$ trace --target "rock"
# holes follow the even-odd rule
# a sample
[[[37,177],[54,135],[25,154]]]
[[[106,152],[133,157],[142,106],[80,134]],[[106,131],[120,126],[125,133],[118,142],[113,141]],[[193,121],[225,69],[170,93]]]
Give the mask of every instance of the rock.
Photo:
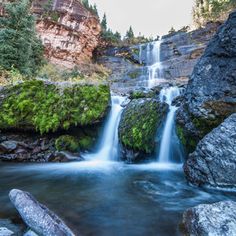
[[[18,211],[25,223],[37,234],[45,236],[50,236],[61,235],[70,236],[75,235],[56,214],[51,211],[45,206],[41,204],[30,194],[20,190],[14,189],[10,191],[9,196],[11,201]]]
[[[85,63],[92,58],[94,49],[98,46],[100,36],[101,28],[98,17],[91,13],[91,11],[87,10],[80,1],[60,0],[55,0],[51,1],[51,9],[50,13],[45,13],[45,5],[48,5],[48,0],[34,0],[32,6],[34,13],[39,16],[37,20],[36,30],[44,45],[46,57],[53,63],[63,67],[72,68],[78,64]]]
[[[235,173],[236,165],[236,113],[225,120],[223,123],[208,134],[199,142],[195,151],[191,154],[190,154],[188,159],[184,165],[184,171],[188,180],[192,183],[198,185],[202,185],[207,184],[216,187],[236,187],[236,171]]]
[[[123,112],[119,126],[119,137],[120,141],[123,146],[123,158],[129,162],[134,162],[140,159],[145,159],[145,156],[154,152],[155,148],[155,138],[157,130],[160,125],[165,117],[168,109],[168,104],[161,103],[154,99],[135,99],[130,102]]]
[[[10,230],[4,227],[0,227],[0,236],[10,236],[15,235],[13,234],[15,233]]]
[[[31,230],[29,230],[22,236],[40,236]]]
[[[84,160],[81,156],[64,151],[60,151],[62,152],[57,152],[52,156],[49,158],[50,163],[51,162],[65,162],[78,161],[82,161]]]
[[[102,84],[91,85],[75,83],[50,83],[45,81],[35,80],[31,80],[20,84],[6,87],[2,92],[6,96],[1,100],[0,98],[0,129],[6,130],[13,129],[27,131],[29,130],[38,131],[42,134],[45,133],[54,132],[60,129],[68,130],[70,128],[77,126],[84,126],[96,124],[104,118],[108,110],[110,99],[110,90],[108,85]],[[18,96],[19,92],[25,95],[23,96]]]
[[[219,186],[224,187],[225,185],[229,187],[236,184],[236,177],[233,171],[236,165],[236,151],[235,147],[236,141],[236,132],[235,128],[236,120],[236,115],[234,114],[223,123],[219,127],[215,129],[200,141],[196,148],[195,152],[190,155],[188,160],[185,165],[185,172],[189,180],[194,183],[199,185],[202,184],[209,184],[215,186]]]
[[[231,236],[236,235],[236,203],[232,201],[224,201],[211,204],[202,204],[195,207],[189,209],[184,212],[183,217],[183,223],[184,231],[185,235],[198,236]]]
[[[236,11],[230,15],[228,20],[222,25],[208,45],[203,55],[195,67],[186,90],[185,101],[177,113],[177,121],[182,130],[181,138],[187,140],[195,139],[196,143],[214,128],[218,126],[223,120],[236,111],[236,46],[235,42],[236,34]]]
[[[10,153],[16,149],[17,147],[17,142],[11,140],[9,141],[5,141],[1,143],[0,144],[0,152],[5,153]]]

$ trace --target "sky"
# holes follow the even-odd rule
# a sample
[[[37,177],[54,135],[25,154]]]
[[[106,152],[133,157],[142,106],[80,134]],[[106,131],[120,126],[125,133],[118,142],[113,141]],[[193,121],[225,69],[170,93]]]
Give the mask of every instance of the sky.
[[[192,24],[192,15],[191,17],[192,9],[194,4],[194,0],[90,0],[89,2],[93,4],[96,3],[101,18],[105,12],[107,16],[108,26],[114,31],[119,31],[123,36],[131,24],[136,35],[140,32],[147,37],[151,36],[155,37],[158,35],[164,35],[169,31],[172,26],[176,29],[179,29],[184,26]]]

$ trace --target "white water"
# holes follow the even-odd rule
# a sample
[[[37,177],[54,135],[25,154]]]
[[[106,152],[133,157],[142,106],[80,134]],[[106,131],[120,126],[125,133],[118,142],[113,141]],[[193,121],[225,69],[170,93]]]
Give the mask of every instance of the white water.
[[[113,96],[112,97],[112,107],[104,128],[102,135],[101,140],[95,153],[83,155],[85,159],[97,162],[113,160],[117,160],[119,153],[118,127],[121,115],[123,109],[121,105],[124,101],[127,98],[115,95]]]
[[[153,87],[154,84],[155,86],[155,80],[163,77],[162,72],[161,53],[161,46],[162,42],[163,41],[159,40],[148,44],[147,55],[147,60],[149,65],[148,68],[148,86],[149,88]]]
[[[171,105],[173,99],[180,95],[180,91],[178,87],[170,87],[168,88],[163,88],[160,93],[160,99],[162,102],[166,102],[169,106],[169,110],[166,121],[164,127],[162,135],[160,148],[159,157],[159,163],[170,163],[172,160],[171,150],[172,146],[173,140],[175,137],[173,134],[175,113],[177,109],[177,107]]]

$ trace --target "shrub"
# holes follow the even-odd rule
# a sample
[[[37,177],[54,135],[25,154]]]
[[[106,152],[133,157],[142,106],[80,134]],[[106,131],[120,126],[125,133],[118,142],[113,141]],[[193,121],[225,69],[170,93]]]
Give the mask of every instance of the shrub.
[[[55,146],[58,151],[67,151],[74,152],[78,151],[79,147],[79,145],[78,141],[75,137],[68,135],[63,135],[58,138],[57,138],[55,142]]]

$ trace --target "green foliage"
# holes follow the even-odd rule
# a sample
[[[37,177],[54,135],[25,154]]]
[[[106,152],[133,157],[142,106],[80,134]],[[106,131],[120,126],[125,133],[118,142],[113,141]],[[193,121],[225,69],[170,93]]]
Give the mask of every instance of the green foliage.
[[[84,126],[93,124],[103,118],[106,112],[109,102],[110,96],[109,87],[106,85],[97,85],[99,86],[77,84],[72,86],[61,89],[52,84],[45,84],[41,81],[33,80],[5,89],[6,97],[0,105],[0,128],[4,129],[13,128],[29,128],[34,129],[43,133],[53,132],[59,129],[68,129],[72,126],[78,126],[76,125]]]
[[[125,38],[128,39],[132,40],[134,37],[134,33],[131,25],[129,29],[126,33],[126,34]]]
[[[35,75],[36,73],[43,63],[43,47],[41,41],[37,38],[35,30],[35,20],[34,16],[30,12],[30,4],[28,0],[24,0],[6,4],[4,8],[6,12],[6,17],[0,17],[0,66],[4,69],[9,71],[14,68],[24,75],[29,76]]]
[[[55,146],[58,151],[67,151],[74,152],[78,151],[79,147],[79,143],[77,139],[75,137],[68,135],[63,135],[61,136],[55,140]]]
[[[94,141],[92,137],[88,136],[84,136],[80,138],[79,142],[79,146],[82,150],[86,150],[90,148],[91,148],[92,144],[93,146]]]
[[[135,70],[133,71],[128,73],[128,75],[131,79],[135,79],[139,77],[141,74],[140,70]]]
[[[226,19],[228,15],[232,10],[236,8],[236,1],[234,0],[195,0],[195,6],[193,10],[193,18],[196,25],[200,27],[211,21],[221,21]]]
[[[87,0],[82,0],[82,2],[83,6],[93,14],[98,17],[98,12],[96,4],[92,5],[88,3],[90,2]]]
[[[154,152],[155,146],[155,137],[157,129],[165,115],[168,107],[160,105],[156,100],[146,100],[144,103],[140,100],[136,100],[131,102],[125,110],[122,117],[119,128],[119,136],[121,141],[123,145],[129,149],[140,151],[147,153],[151,153]]]
[[[105,32],[107,31],[107,20],[106,15],[104,12],[103,18],[101,22],[102,31]]]

